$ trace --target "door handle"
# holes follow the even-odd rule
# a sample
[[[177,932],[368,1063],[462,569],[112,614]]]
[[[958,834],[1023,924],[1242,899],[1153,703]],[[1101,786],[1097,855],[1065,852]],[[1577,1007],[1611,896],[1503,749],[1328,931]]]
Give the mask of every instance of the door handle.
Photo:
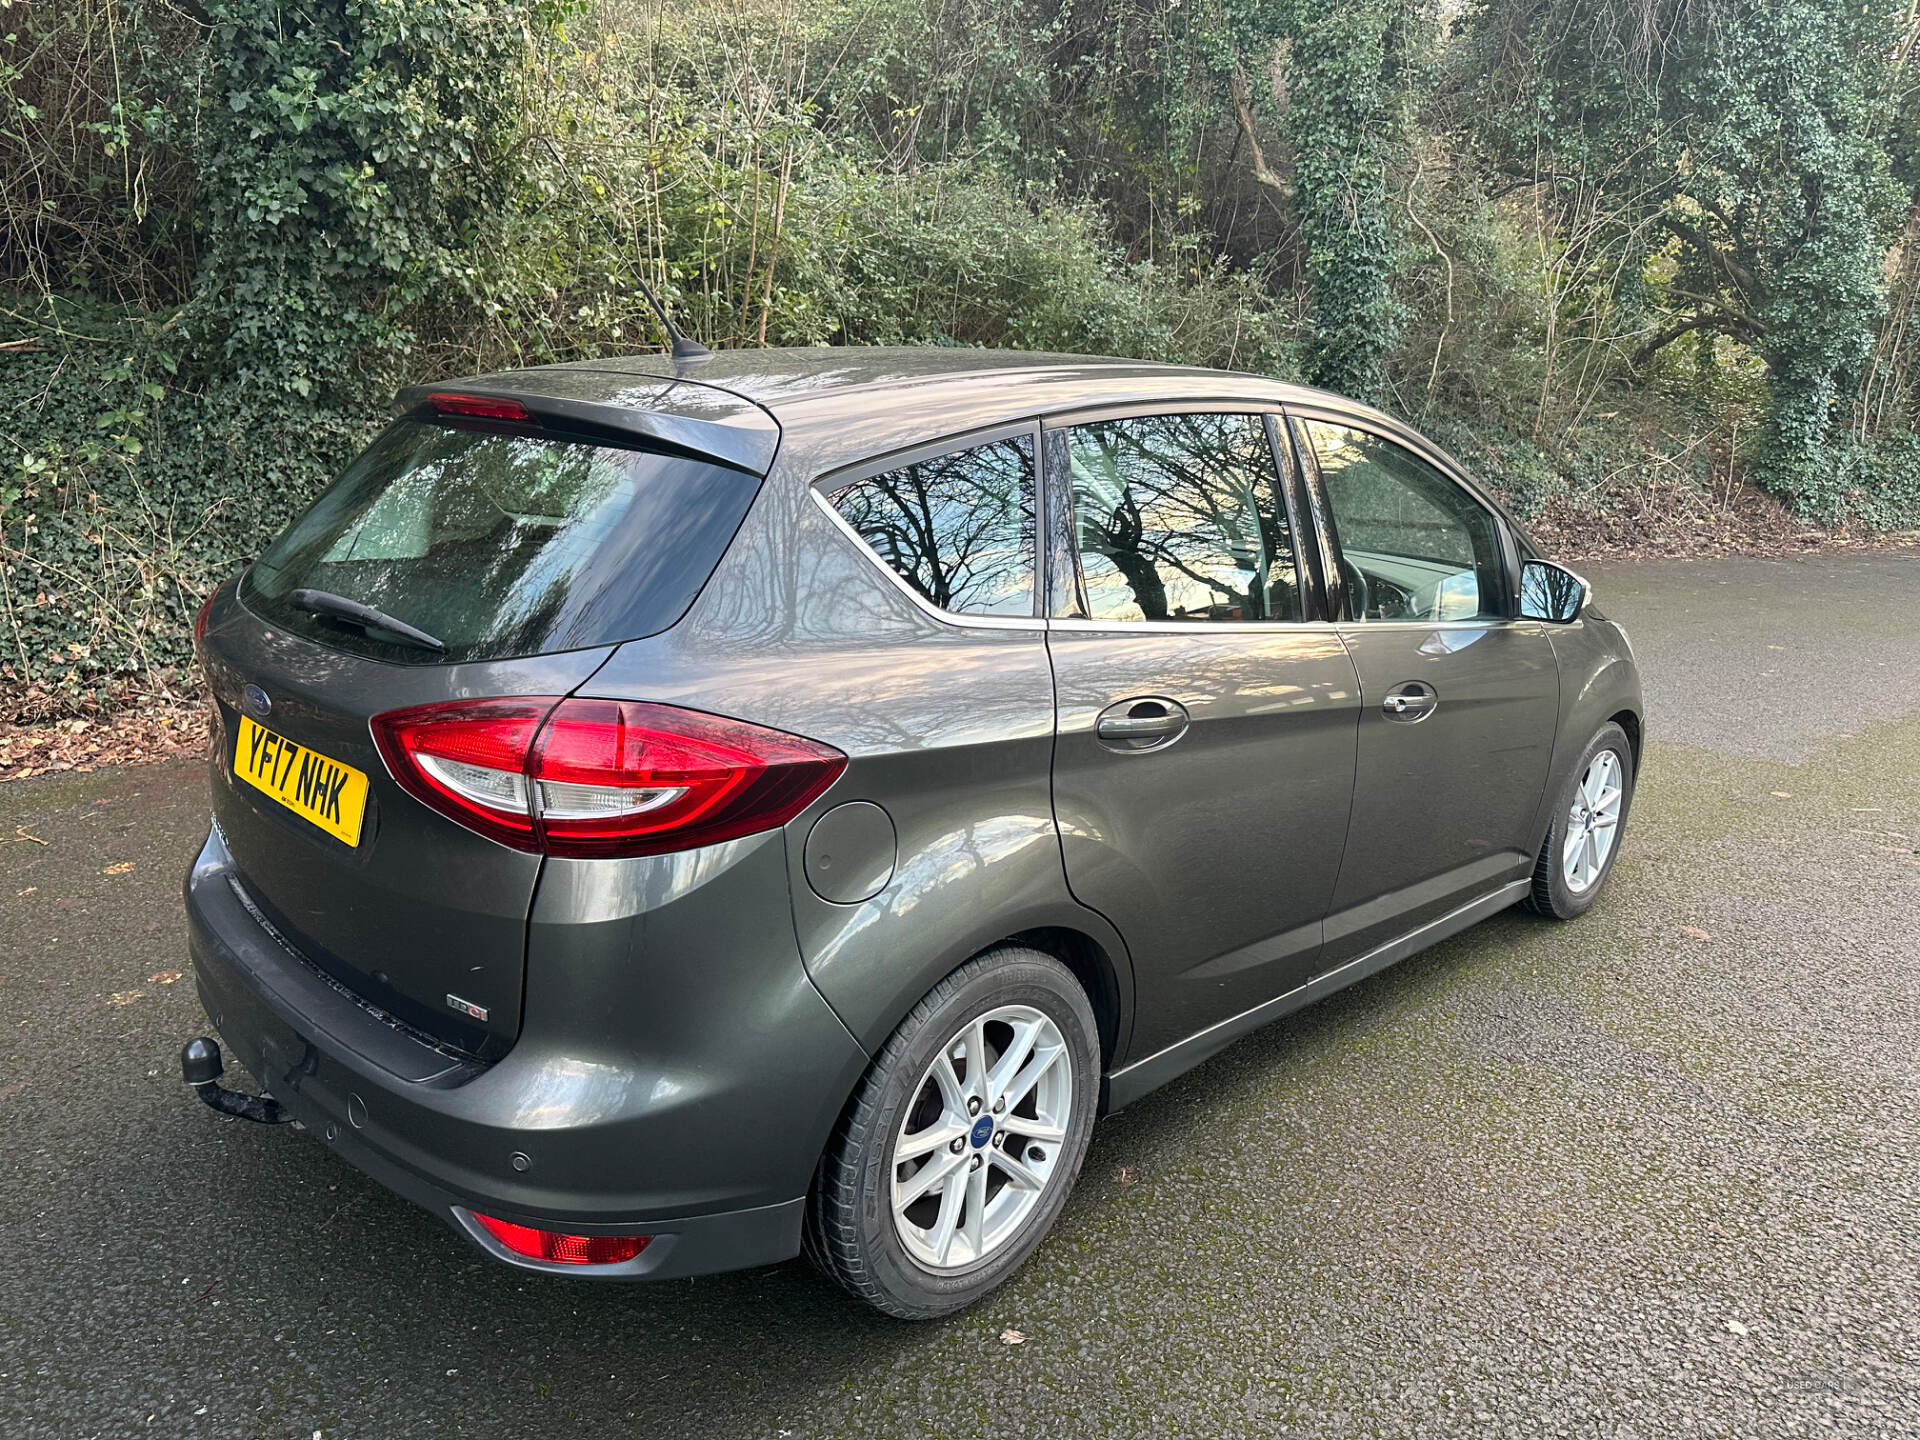
[[[1396,686],[1387,693],[1380,707],[1387,718],[1410,723],[1424,719],[1436,709],[1438,704],[1438,694],[1431,686],[1419,681],[1409,681]]]
[[[1096,721],[1095,731],[1098,741],[1108,748],[1127,753],[1163,748],[1179,738],[1190,725],[1190,714],[1176,701],[1162,697],[1142,697],[1118,702],[1102,711]]]

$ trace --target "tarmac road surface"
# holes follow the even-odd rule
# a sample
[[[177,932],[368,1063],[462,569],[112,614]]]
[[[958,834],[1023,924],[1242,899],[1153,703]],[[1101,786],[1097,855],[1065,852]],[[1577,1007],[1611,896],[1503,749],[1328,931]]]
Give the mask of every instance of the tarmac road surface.
[[[1920,555],[1654,564],[1596,574],[1599,605],[1628,624],[1647,677],[1650,748],[1618,869],[1596,910],[1570,926],[1509,913],[1262,1032],[1100,1127],[1080,1187],[1054,1235],[1017,1279],[968,1315],[912,1327],[865,1313],[801,1264],[647,1288],[532,1277],[485,1261],[452,1231],[338,1163],[312,1136],[222,1120],[191,1101],[174,1068],[179,1043],[205,1029],[186,970],[178,884],[205,830],[204,777],[189,763],[0,785],[0,841],[0,871],[0,1436],[49,1436],[1041,1436],[1920,1436]]]

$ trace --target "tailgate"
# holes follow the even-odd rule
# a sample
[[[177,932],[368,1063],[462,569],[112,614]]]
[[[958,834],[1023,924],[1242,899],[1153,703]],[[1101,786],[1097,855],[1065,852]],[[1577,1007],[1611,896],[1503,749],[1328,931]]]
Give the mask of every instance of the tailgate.
[[[516,848],[446,815],[393,780],[369,730],[374,715],[425,705],[567,695],[592,674],[617,643],[671,628],[706,581],[759,489],[759,475],[645,436],[577,431],[578,416],[537,416],[516,400],[446,393],[395,421],[208,611],[201,649],[222,722],[213,764],[214,809],[249,902],[291,947],[367,1000],[431,1035],[483,1056],[500,1053],[518,1036],[529,912],[542,864],[539,842]],[[491,784],[532,834],[521,775],[440,756],[437,785]],[[602,406],[602,419],[645,416]]]
[[[519,1032],[527,922],[543,857],[502,846],[435,813],[405,794],[389,776],[372,741],[367,720],[378,711],[472,695],[565,694],[592,673],[608,650],[468,665],[406,667],[341,653],[271,627],[245,612],[227,592],[218,598],[202,648],[221,723],[212,758],[213,809],[249,900],[289,945],[361,997],[432,1036],[486,1057],[504,1052]],[[340,809],[358,786],[331,764],[365,776],[364,810],[352,845],[340,836],[351,816]],[[242,757],[268,786],[250,784],[235,771],[244,719],[269,737]]]

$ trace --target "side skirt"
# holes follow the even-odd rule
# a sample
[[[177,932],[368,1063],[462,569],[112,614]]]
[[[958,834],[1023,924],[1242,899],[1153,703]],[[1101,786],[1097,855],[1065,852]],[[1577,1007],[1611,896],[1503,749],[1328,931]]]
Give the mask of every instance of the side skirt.
[[[1410,932],[1313,979],[1280,996],[1219,1023],[1110,1074],[1104,1079],[1102,1113],[1117,1111],[1191,1069],[1240,1038],[1307,1005],[1358,982],[1519,902],[1528,892],[1531,882],[1519,879],[1470,902]]]

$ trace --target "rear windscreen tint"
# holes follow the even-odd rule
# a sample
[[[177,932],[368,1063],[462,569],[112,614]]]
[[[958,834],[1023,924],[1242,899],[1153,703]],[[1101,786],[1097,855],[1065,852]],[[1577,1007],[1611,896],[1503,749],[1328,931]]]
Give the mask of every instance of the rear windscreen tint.
[[[555,437],[408,419],[387,429],[247,573],[240,596],[249,607],[278,625],[337,647],[411,664],[510,658],[619,642],[659,632],[677,621],[712,572],[758,489],[758,478],[700,459]],[[445,642],[444,654],[423,649],[298,609],[288,597],[299,588],[327,591],[376,609]]]

